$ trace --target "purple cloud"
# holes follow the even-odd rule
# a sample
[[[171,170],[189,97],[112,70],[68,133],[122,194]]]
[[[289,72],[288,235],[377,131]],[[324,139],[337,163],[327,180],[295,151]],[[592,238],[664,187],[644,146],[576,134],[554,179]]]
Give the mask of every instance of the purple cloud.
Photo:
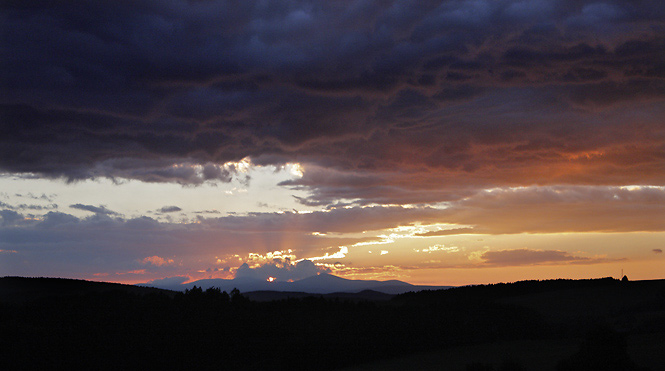
[[[246,1],[240,5],[219,1],[201,2],[140,0],[129,5],[112,2],[82,2],[77,8],[31,1],[3,3],[6,56],[3,60],[0,136],[0,170],[70,180],[105,177],[186,184],[231,180],[235,172],[220,165],[250,156],[259,163],[282,163],[296,160],[308,166],[336,172],[336,179],[310,175],[293,184],[313,191],[307,202],[331,202],[337,196],[381,203],[439,202],[466,195],[478,188],[519,184],[662,184],[659,149],[665,141],[657,119],[663,115],[656,103],[665,99],[663,76],[665,37],[660,26],[665,10],[659,2],[630,3],[501,1],[497,2],[352,2],[341,8],[329,2],[296,1],[265,7],[262,2]],[[643,112],[638,126],[632,125],[635,108]],[[339,185],[344,178],[353,184]]]

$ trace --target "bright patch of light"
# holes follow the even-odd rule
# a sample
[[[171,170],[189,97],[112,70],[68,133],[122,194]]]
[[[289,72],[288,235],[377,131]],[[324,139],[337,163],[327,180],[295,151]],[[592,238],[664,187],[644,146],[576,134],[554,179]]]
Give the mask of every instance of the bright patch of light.
[[[334,259],[341,259],[345,257],[348,252],[348,247],[344,246],[341,246],[339,251],[335,253],[331,254],[327,253],[323,256],[317,257],[313,257],[307,258],[308,260],[313,261],[321,260]]]
[[[400,267],[392,265],[373,266],[361,267],[354,267],[346,266],[343,264],[334,264],[320,263],[316,265],[324,266],[332,271],[333,274],[339,276],[350,279],[403,279],[409,276],[404,273],[404,269]]]
[[[385,236],[378,236],[384,239],[376,241],[359,242],[351,246],[357,247],[360,246],[379,245],[394,243],[394,240],[392,240],[388,238],[384,238],[382,237],[387,237]]]
[[[665,191],[665,186],[661,186],[643,185],[630,185],[626,186],[623,186],[617,187],[623,190],[633,191],[646,190],[644,189],[654,190]]]
[[[589,159],[591,159],[595,157],[602,157],[605,153],[606,152],[600,150],[596,150],[594,151],[588,151],[576,153],[569,154],[566,156],[568,160]]]
[[[225,191],[225,194],[230,195],[234,195],[238,193],[247,193],[248,191],[247,189],[243,188],[234,187],[233,189]]]
[[[471,261],[479,262],[483,261],[482,257],[486,252],[490,250],[488,246],[484,246],[482,250],[472,252],[468,255],[468,259]]]
[[[417,205],[411,204],[400,204],[394,203],[396,204],[390,203],[381,204],[377,203],[369,203],[361,206],[361,208],[374,208],[378,207],[385,208],[400,208],[407,209],[420,208],[422,207]],[[355,199],[356,202],[361,201],[361,199]],[[429,204],[428,207],[432,207]]]
[[[459,248],[455,246],[447,247],[441,244],[435,244],[437,245],[430,246],[424,249],[418,250],[420,249],[414,249],[415,253],[416,252],[430,253],[439,251],[444,252],[459,252]]]
[[[237,162],[227,162],[223,164],[224,169],[234,170],[238,172],[245,173],[247,173],[252,166],[252,163],[250,157],[246,157],[241,160]]]
[[[297,177],[302,178],[304,175],[304,170],[302,166],[298,163],[288,163],[287,162],[286,167],[288,169],[289,173]]]
[[[483,190],[483,192],[487,193],[502,192],[514,192],[526,190],[530,188],[536,188],[538,187],[518,186],[516,187],[499,187],[491,188]],[[468,197],[464,199],[467,199],[472,197]]]
[[[389,251],[385,250],[381,250],[380,255],[385,255],[389,253]]]
[[[416,225],[418,226],[397,226],[399,227],[388,229],[393,232],[405,234],[412,235],[416,233],[420,233],[425,231],[424,227],[422,226]]]
[[[275,281],[275,277],[268,277],[267,280],[267,282],[271,282]]]
[[[250,268],[256,268],[264,265],[269,263],[274,264],[283,265],[281,266],[293,264],[297,261],[297,257],[293,254],[291,249],[288,250],[268,252],[264,255],[259,253],[254,253],[250,252],[244,259],[236,254],[230,258],[235,258],[240,261],[244,261]]]

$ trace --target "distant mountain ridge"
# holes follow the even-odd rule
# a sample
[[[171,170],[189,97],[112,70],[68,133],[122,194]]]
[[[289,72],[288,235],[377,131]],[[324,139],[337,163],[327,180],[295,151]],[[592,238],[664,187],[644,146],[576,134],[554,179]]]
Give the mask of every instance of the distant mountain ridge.
[[[232,279],[204,279],[186,283],[162,283],[158,282],[139,284],[139,286],[152,287],[170,290],[183,291],[197,286],[206,289],[214,287],[228,292],[236,288],[242,293],[258,291],[298,292],[314,294],[349,293],[357,293],[368,290],[393,295],[414,291],[448,289],[453,286],[438,286],[416,285],[397,280],[380,281],[376,280],[351,280],[329,274],[323,273],[318,275],[291,282],[281,281],[270,282],[262,280],[244,277]]]

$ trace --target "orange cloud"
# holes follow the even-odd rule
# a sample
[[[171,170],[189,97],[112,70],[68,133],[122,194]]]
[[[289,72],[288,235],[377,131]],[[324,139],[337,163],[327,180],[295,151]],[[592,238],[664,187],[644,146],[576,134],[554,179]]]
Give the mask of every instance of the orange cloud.
[[[170,265],[174,264],[174,260],[170,259],[165,259],[155,255],[156,256],[152,256],[144,258],[141,262],[144,264],[149,264],[160,267],[163,266]]]
[[[535,250],[524,248],[522,249],[491,251],[487,251],[480,255],[484,265],[495,266],[509,266],[532,265],[569,264],[589,264],[602,263],[610,261],[616,261],[616,259],[580,257],[571,255],[567,252],[558,250]]]
[[[447,229],[427,232],[415,234],[415,236],[422,237],[430,237],[443,236],[463,234],[467,234],[482,233],[481,231],[474,228],[454,228],[452,229]]]
[[[443,212],[442,221],[463,225],[475,225],[474,231],[491,234],[583,232],[616,232],[661,231],[665,230],[665,187],[644,187],[558,186],[556,187],[533,187],[499,188],[480,192],[473,196],[451,204]],[[440,235],[434,232],[424,234],[424,236]],[[449,231],[442,231],[443,236]]]

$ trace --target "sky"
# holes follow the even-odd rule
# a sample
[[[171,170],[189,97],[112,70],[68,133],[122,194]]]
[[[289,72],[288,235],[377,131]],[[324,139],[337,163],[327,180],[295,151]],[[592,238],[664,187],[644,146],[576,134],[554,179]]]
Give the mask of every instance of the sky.
[[[107,0],[68,2],[19,0],[0,2],[0,275],[63,277],[129,283],[244,277],[289,281],[325,272],[352,279],[397,279],[417,284],[458,285],[535,279],[620,277],[622,271],[631,279],[665,279],[665,3],[660,1],[558,0],[329,1]]]

